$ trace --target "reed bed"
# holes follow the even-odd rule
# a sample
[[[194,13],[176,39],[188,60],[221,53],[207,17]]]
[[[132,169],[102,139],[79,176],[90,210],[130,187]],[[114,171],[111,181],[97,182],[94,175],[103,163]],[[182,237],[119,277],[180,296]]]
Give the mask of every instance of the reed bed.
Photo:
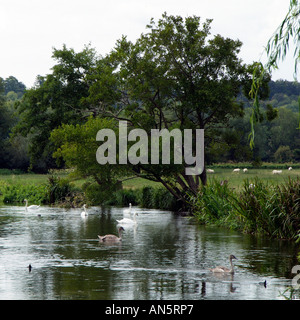
[[[300,179],[298,177],[294,179],[290,178],[286,181],[278,184],[273,184],[264,182],[257,178],[251,183],[246,179],[241,190],[236,189],[231,187],[229,183],[222,183],[217,180],[212,180],[205,186],[201,188],[197,197],[191,197],[191,204],[194,216],[198,219],[199,223],[206,224],[222,225],[230,228],[240,230],[247,233],[266,235],[271,238],[290,239],[298,239],[300,235]]]

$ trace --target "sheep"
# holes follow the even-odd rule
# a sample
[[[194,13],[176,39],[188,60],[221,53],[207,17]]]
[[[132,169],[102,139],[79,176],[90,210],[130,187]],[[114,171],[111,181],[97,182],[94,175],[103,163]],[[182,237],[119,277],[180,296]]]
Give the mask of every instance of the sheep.
[[[288,170],[291,171],[292,169],[292,167],[289,167]]]
[[[214,170],[212,169],[207,169],[207,172],[210,173],[214,173]]]
[[[234,169],[233,172],[235,172],[239,173],[240,171],[240,169],[238,168]]]
[[[243,171],[245,173],[249,170],[246,168],[244,168]]]
[[[281,174],[282,172],[282,170],[274,170],[273,169],[272,174]]]

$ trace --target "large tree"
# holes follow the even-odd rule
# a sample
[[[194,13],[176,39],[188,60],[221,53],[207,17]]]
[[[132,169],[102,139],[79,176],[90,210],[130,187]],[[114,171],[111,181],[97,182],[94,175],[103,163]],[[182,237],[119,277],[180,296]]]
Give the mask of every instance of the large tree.
[[[87,46],[80,52],[76,53],[73,49],[69,49],[64,45],[62,49],[54,49],[52,58],[57,62],[52,69],[52,73],[44,77],[38,76],[36,86],[27,90],[18,106],[18,111],[20,118],[19,122],[14,129],[14,135],[20,134],[29,138],[30,142],[30,146],[29,151],[31,159],[31,166],[37,170],[47,170],[53,163],[52,154],[54,150],[49,138],[52,130],[65,123],[83,123],[82,108],[80,104],[81,99],[88,96],[89,92],[89,85],[86,80],[86,76],[90,69],[95,66],[96,56],[95,50]]]
[[[253,67],[243,64],[238,56],[242,43],[238,40],[224,38],[220,35],[210,36],[210,29],[211,20],[202,21],[196,16],[185,18],[164,14],[157,24],[153,19],[147,27],[148,31],[137,39],[135,43],[129,41],[124,37],[118,41],[113,51],[106,58],[98,60],[97,66],[87,77],[90,83],[89,96],[80,101],[86,107],[86,112],[94,116],[109,117],[119,120],[125,120],[129,123],[130,129],[141,128],[145,130],[150,134],[151,129],[205,129],[205,140],[208,144],[217,134],[219,127],[227,127],[229,118],[238,116],[242,114],[242,106],[236,99],[244,86],[249,89]],[[187,191],[196,194],[201,179],[202,183],[206,184],[206,173],[205,168],[200,176],[189,176],[185,174],[186,165],[183,160],[183,165],[155,165],[139,164],[132,166],[132,171],[136,174],[162,183],[178,200],[185,201],[184,196]]]

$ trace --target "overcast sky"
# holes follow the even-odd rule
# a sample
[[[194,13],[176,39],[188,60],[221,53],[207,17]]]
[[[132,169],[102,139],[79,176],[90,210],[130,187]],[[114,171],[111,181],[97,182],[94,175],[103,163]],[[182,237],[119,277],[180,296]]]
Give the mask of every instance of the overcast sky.
[[[119,38],[125,34],[132,42],[142,33],[152,17],[157,21],[165,11],[169,15],[179,15],[183,17],[194,15],[199,16],[204,19],[213,18],[212,34],[220,34],[224,37],[241,40],[243,44],[240,56],[246,64],[260,59],[265,63],[264,47],[271,36],[283,19],[288,9],[290,0],[150,0],[52,0],[0,0],[0,77],[5,78],[12,75],[29,87],[33,85],[37,75],[45,75],[51,72],[51,68],[54,64],[52,53],[53,47],[60,49],[64,43],[69,48],[73,48],[77,51],[81,51],[86,44],[90,43],[101,56],[109,53]],[[290,50],[290,54],[286,61],[279,65],[280,69],[273,74],[273,79],[281,79],[293,80],[294,63],[292,54],[294,50]]]

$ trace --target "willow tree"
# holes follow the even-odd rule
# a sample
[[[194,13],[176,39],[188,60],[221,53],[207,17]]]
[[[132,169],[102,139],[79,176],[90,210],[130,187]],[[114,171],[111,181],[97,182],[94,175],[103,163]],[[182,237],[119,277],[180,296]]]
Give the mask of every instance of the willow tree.
[[[298,0],[290,0],[290,3],[288,11],[282,21],[268,41],[266,47],[266,51],[268,59],[265,65],[261,62],[256,63],[256,66],[253,73],[253,80],[251,89],[249,94],[253,101],[253,110],[251,120],[251,132],[249,136],[250,140],[250,146],[253,147],[254,143],[255,132],[254,127],[256,118],[260,111],[259,96],[259,92],[266,74],[271,74],[273,70],[278,69],[278,65],[281,60],[284,60],[288,51],[291,40],[294,41],[295,47],[294,54],[294,77],[296,81],[298,63],[300,60],[300,4]],[[299,120],[300,118],[300,95],[299,97]],[[299,130],[300,128],[300,119],[299,121]]]

